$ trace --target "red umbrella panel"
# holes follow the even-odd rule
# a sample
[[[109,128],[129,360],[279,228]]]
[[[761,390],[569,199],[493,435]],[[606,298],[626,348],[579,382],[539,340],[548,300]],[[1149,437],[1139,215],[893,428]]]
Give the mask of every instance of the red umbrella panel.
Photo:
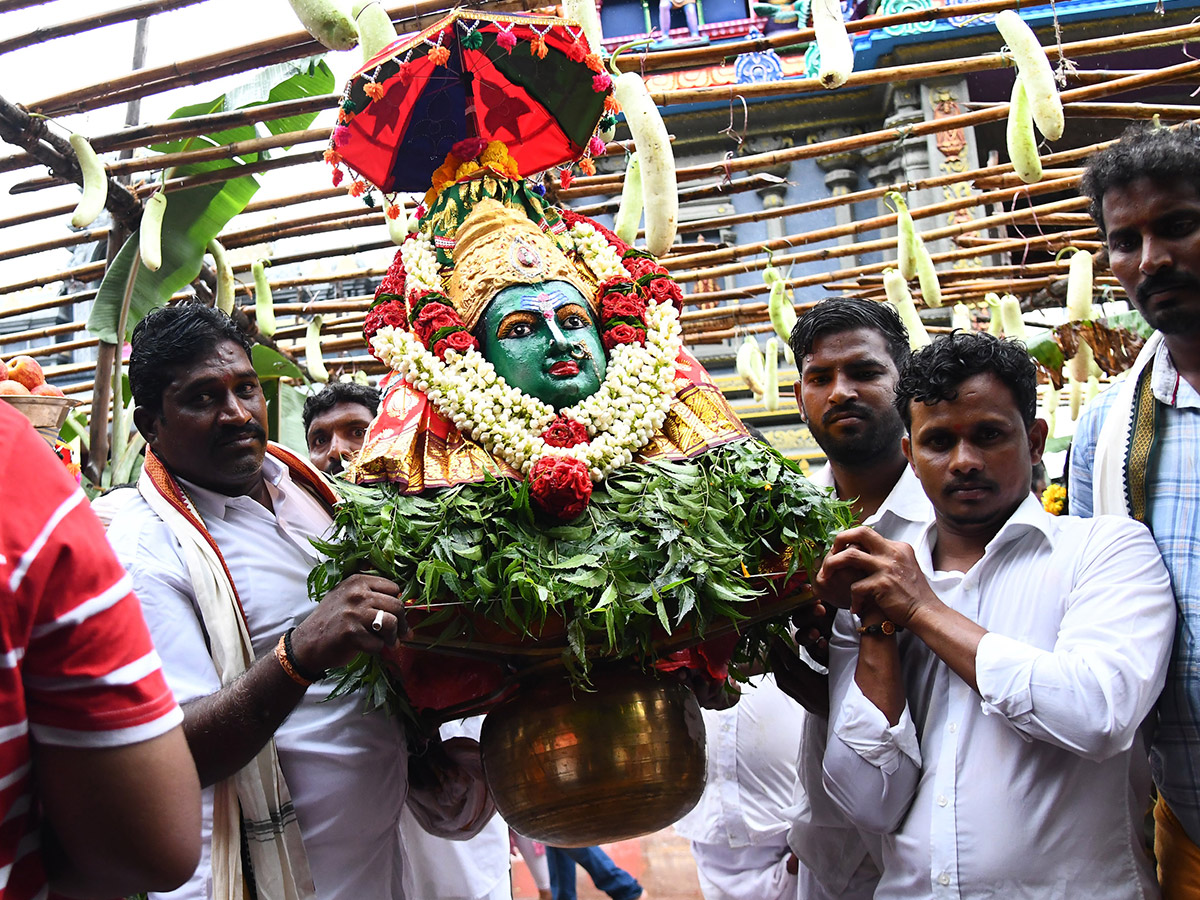
[[[575,161],[586,154],[611,92],[611,80],[587,42],[581,26],[559,18],[492,14],[459,9],[418,35],[392,44],[372,60],[348,83],[333,140],[334,155],[384,193],[424,191],[454,143],[471,136],[504,143],[524,176]]]

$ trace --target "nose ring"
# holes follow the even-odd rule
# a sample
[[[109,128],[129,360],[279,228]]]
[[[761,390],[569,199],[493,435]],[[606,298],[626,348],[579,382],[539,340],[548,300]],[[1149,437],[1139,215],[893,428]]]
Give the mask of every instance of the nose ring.
[[[590,358],[591,355],[588,351],[586,347],[579,343],[574,343],[571,348],[570,355],[575,359],[579,359]]]

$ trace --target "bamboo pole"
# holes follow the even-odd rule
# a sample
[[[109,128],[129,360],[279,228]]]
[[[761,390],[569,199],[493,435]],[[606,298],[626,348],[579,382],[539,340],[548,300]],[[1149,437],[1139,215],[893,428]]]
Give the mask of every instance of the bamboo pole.
[[[866,149],[873,146],[1006,119],[1010,104],[1002,103],[990,108],[897,127],[892,127],[852,136],[817,142],[781,150],[749,155],[716,163],[681,167],[676,171],[677,181],[687,181],[710,176],[772,167],[801,160]],[[1087,100],[1155,84],[1178,76],[1200,72],[1200,60],[1189,61],[1138,75],[1094,85],[1070,89],[1060,94],[1063,105],[1080,100]],[[597,193],[615,193],[619,189],[623,175],[582,176],[574,180],[572,189],[591,189]],[[1200,33],[1200,24],[1186,27]]]
[[[4,334],[0,334],[0,345],[23,342],[77,332],[86,328],[86,322],[80,321],[75,321],[51,326]]]
[[[50,0],[0,0],[0,13],[18,10],[46,4]]]
[[[105,227],[88,231],[77,232],[62,237],[0,251],[0,260],[4,260],[47,251],[106,239],[109,229]]]
[[[0,219],[0,228],[13,227],[45,219],[69,214],[75,209],[76,203],[47,208]]]
[[[697,187],[684,188],[678,191],[680,202],[690,202],[695,200],[723,196],[787,183],[786,179],[767,173],[757,173],[734,181],[722,181],[715,184]],[[619,206],[619,196],[607,201],[581,206],[572,206],[573,211],[590,216],[615,212]],[[554,199],[564,204],[578,196],[593,196],[597,193],[604,193],[589,190],[581,193],[575,193],[575,188],[563,189],[559,187],[554,190]]]
[[[23,355],[34,357],[50,356],[73,351],[97,346],[100,341],[96,338],[87,338],[78,340],[46,345],[40,347],[28,348],[22,351]]]
[[[224,246],[228,249],[266,241],[273,241],[289,236],[294,232],[299,234],[318,233],[300,231],[306,228],[333,222],[345,221],[372,216],[384,217],[381,208],[369,208],[364,205],[351,209],[345,209],[321,213],[294,219],[280,220],[269,225],[261,226],[223,233],[221,239]]]
[[[202,149],[140,157],[108,163],[105,167],[110,176],[120,176],[139,172],[156,171],[188,164],[215,161],[232,161],[237,157],[258,153],[268,150],[315,142],[328,142],[329,130],[321,128],[251,139],[214,147],[209,146]],[[30,179],[20,183],[12,189],[12,193],[26,193],[61,184],[63,179],[51,176]],[[155,182],[149,187],[156,190],[159,184]]]
[[[0,54],[31,46],[65,36],[73,35],[119,23],[139,19],[170,10],[194,5],[204,0],[144,0],[138,3],[54,25],[40,27],[31,32],[0,41]]]
[[[243,214],[249,214],[303,203],[319,201],[336,197],[346,196],[346,190],[340,188],[326,188],[265,200],[253,200],[243,209]]]
[[[13,293],[35,287],[40,287],[56,281],[67,280],[85,282],[100,280],[107,266],[103,261],[81,265],[34,277],[21,282],[0,286],[0,294]],[[51,308],[61,305],[61,301],[38,301],[17,308],[20,312],[15,311],[11,308],[4,311],[6,316],[17,315],[21,313]]]
[[[311,152],[296,154],[250,164],[231,166],[197,174],[168,179],[161,183],[161,188],[171,191],[222,182],[247,175],[261,174],[295,166],[320,161],[323,155],[323,150],[316,150]],[[158,181],[144,183],[132,191],[139,197],[152,194],[160,185]]]
[[[264,229],[256,229],[248,233],[247,237],[231,235],[227,243],[223,237],[222,242],[227,250],[251,245],[268,240],[277,241],[295,237],[307,237],[312,235],[356,228],[373,227],[383,227],[382,210],[363,207],[362,213],[357,211],[339,214],[324,223],[293,226],[282,222]]]
[[[1079,102],[1064,107],[1065,117],[1142,120],[1157,117],[1164,120],[1189,120],[1195,118],[1200,110],[1195,106],[1172,104],[1155,104],[1139,102],[1119,103]],[[962,105],[966,108],[972,110],[990,108],[994,103],[969,102]]]

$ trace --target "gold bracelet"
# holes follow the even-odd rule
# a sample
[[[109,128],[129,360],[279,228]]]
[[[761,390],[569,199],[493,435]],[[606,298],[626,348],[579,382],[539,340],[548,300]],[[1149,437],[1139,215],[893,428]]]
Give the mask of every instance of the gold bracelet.
[[[286,635],[281,635],[279,640],[276,644],[274,652],[278,662],[287,675],[297,684],[306,687],[310,686],[313,682],[305,679],[297,672],[288,657],[286,643]]]
[[[860,635],[877,636],[891,636],[904,630],[904,628],[895,624],[888,620],[885,620],[881,623],[861,626],[856,630]]]

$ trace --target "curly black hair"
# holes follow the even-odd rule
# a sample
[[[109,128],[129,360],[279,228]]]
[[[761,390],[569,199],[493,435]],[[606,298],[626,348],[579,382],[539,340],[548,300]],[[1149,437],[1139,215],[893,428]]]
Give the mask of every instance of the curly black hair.
[[[229,316],[219,310],[195,302],[155,309],[139,322],[133,330],[128,371],[131,389],[136,405],[149,411],[156,417],[160,416],[164,391],[174,381],[179,369],[206,356],[221,342],[230,341],[241,346],[250,359],[252,342]]]
[[[1081,194],[1089,198],[1089,211],[1101,231],[1105,233],[1102,204],[1105,193],[1113,188],[1123,188],[1143,177],[1168,185],[1188,183],[1200,194],[1200,125],[1189,122],[1177,128],[1167,128],[1145,123],[1135,124],[1126,129],[1118,141],[1093,156],[1088,163],[1080,185]]]
[[[818,338],[854,330],[864,329],[878,331],[886,342],[889,353],[898,369],[910,354],[908,334],[897,312],[891,305],[857,298],[831,298],[819,302],[799,318],[790,336],[789,343],[796,359],[802,364],[803,358],[811,352]]]
[[[955,330],[913,353],[901,369],[896,389],[895,404],[909,432],[912,426],[911,405],[915,401],[929,405],[956,399],[958,386],[967,379],[982,373],[992,373],[1011,390],[1024,423],[1028,429],[1036,419],[1037,386],[1036,367],[1023,344],[1014,340],[1002,339],[983,333]]]
[[[322,390],[306,398],[302,414],[304,430],[307,433],[313,419],[319,415],[343,403],[355,403],[367,408],[372,416],[376,416],[380,403],[380,392],[372,387],[354,382],[329,382]]]

